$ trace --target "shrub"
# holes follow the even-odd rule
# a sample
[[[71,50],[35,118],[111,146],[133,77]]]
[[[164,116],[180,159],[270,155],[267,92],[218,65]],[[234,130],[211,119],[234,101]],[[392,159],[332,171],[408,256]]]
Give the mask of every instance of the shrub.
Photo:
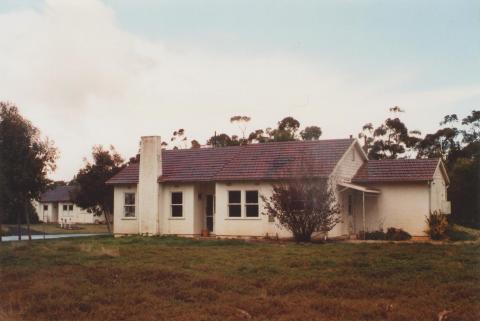
[[[390,229],[389,227],[386,233],[386,240],[395,241],[402,241],[411,239],[411,235],[407,232],[401,229],[399,229],[391,227]]]
[[[446,234],[451,241],[473,241],[478,239],[478,237],[475,233],[474,230],[457,225],[453,224],[449,224]]]
[[[429,235],[432,240],[439,240],[444,239],[447,235],[448,226],[449,226],[447,215],[435,212],[434,213],[430,213],[426,220],[428,227],[428,228],[425,232]]]
[[[377,231],[365,232],[365,239],[368,240],[386,240],[386,233],[380,230]],[[360,232],[358,236],[359,240],[363,238],[363,232]]]

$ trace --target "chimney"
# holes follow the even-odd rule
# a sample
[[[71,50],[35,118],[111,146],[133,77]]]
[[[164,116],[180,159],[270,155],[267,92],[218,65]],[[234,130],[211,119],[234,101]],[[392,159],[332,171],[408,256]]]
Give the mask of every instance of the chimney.
[[[139,234],[154,235],[159,234],[159,190],[158,177],[162,175],[161,140],[160,136],[146,136],[141,137],[140,154],[140,165],[138,191],[138,200]]]

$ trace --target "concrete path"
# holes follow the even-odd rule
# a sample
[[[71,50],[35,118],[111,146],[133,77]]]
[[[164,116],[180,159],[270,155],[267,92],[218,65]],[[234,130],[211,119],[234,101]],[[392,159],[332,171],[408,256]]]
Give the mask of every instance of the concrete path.
[[[59,234],[39,235],[32,235],[32,240],[41,240],[46,239],[44,240],[51,239],[67,238],[86,237],[93,236],[110,235],[107,233],[99,233],[95,234]],[[18,236],[14,235],[15,236],[6,236],[2,237],[2,241],[9,242],[14,241],[18,241]],[[22,235],[22,241],[27,240],[28,240],[28,236],[26,235]]]

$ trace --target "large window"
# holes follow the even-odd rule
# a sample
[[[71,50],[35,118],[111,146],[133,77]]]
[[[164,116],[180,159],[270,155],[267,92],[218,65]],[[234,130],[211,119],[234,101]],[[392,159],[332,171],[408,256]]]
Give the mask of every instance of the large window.
[[[241,217],[241,191],[229,191],[228,208],[229,206],[229,217]]]
[[[258,217],[259,215],[258,195],[258,191],[247,191],[245,192],[246,196],[245,209],[246,217]]]
[[[183,193],[181,192],[172,192],[171,195],[171,216],[174,217],[183,217]]]
[[[135,193],[125,193],[124,196],[124,217],[130,218],[134,218],[136,216],[135,211]]]

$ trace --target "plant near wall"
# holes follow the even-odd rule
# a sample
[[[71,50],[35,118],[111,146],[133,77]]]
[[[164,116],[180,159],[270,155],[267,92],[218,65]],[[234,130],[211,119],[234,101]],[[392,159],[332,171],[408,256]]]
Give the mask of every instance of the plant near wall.
[[[274,219],[282,226],[291,231],[294,237],[297,242],[310,242],[313,233],[317,232],[328,233],[335,225],[341,221],[340,214],[340,207],[338,203],[333,189],[329,184],[328,180],[309,177],[305,176],[288,182],[273,185],[273,194],[269,197],[261,196],[265,206],[266,212],[265,214]]]
[[[426,221],[428,228],[425,232],[429,235],[432,240],[440,240],[446,238],[449,227],[448,219],[446,215],[435,211],[429,215],[426,219]]]

